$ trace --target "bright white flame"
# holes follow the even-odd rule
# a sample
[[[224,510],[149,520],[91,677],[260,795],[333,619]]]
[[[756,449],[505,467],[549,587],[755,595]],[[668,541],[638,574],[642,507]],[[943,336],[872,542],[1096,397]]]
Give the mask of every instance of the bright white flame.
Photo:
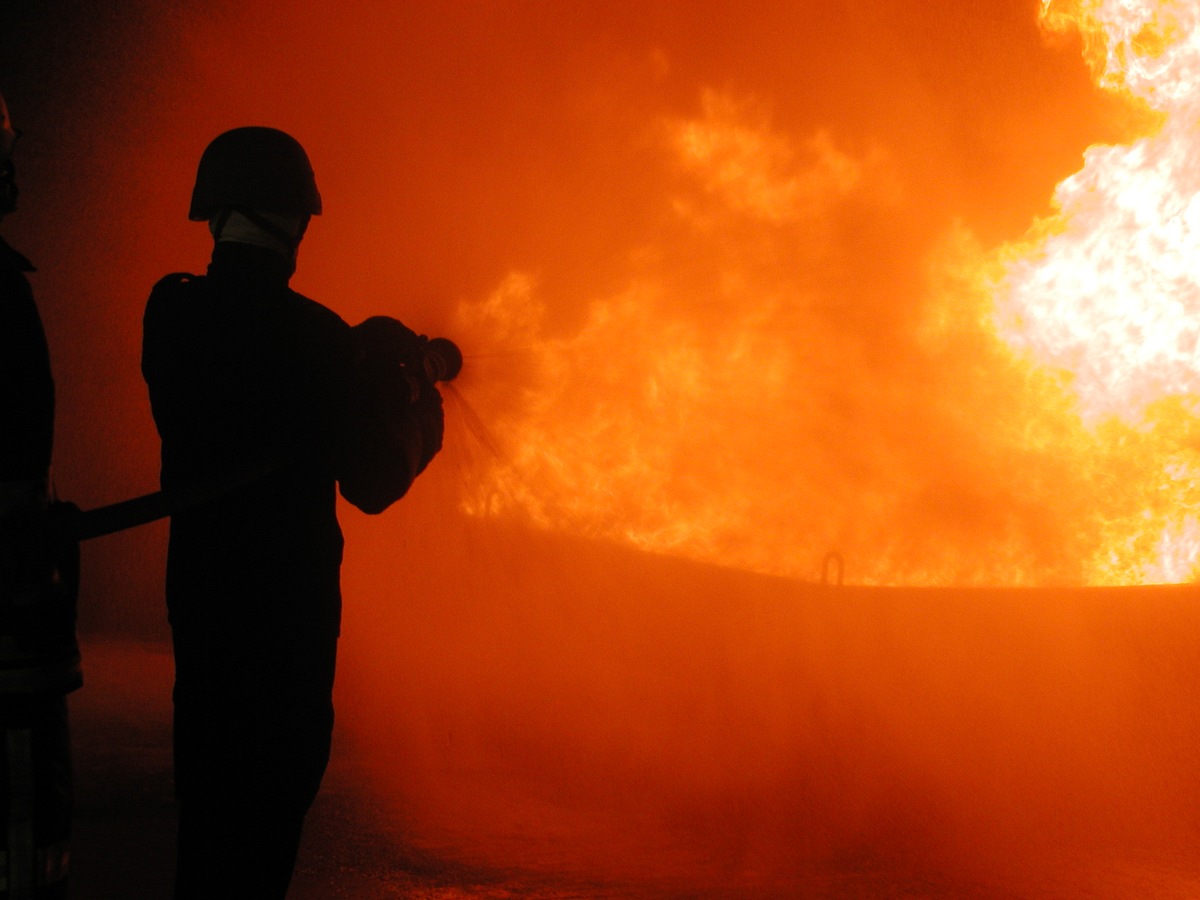
[[[1089,147],[1082,170],[1060,184],[1053,198],[1057,213],[1035,224],[1026,239],[1000,252],[1008,270],[997,300],[997,325],[1012,345],[1042,363],[1068,371],[1084,418],[1094,427],[1110,416],[1140,430],[1139,437],[1118,433],[1108,452],[1116,467],[1122,446],[1138,445],[1142,458],[1118,466],[1127,476],[1115,489],[1138,497],[1137,484],[1148,488],[1140,516],[1125,514],[1105,523],[1107,551],[1098,553],[1099,577],[1178,581],[1190,576],[1200,558],[1200,537],[1192,514],[1200,486],[1191,427],[1200,394],[1200,110],[1200,7],[1194,3],[1094,0],[1065,4],[1044,1],[1043,20],[1051,29],[1079,28],[1098,83],[1148,106],[1160,116],[1157,131],[1124,145]],[[1151,534],[1159,534],[1153,550],[1145,546]]]

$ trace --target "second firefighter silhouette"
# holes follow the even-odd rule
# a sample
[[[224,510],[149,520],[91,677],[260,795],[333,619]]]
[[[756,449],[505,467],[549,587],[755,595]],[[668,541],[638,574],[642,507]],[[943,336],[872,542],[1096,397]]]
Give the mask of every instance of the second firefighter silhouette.
[[[301,238],[322,205],[307,153],[289,134],[269,128],[247,127],[223,133],[207,147],[199,164],[189,218],[208,222],[215,244],[206,276],[170,275],[155,285],[145,310],[142,367],[162,445],[162,488],[204,497],[172,517],[167,570],[167,601],[175,654],[175,770],[179,825],[176,897],[284,897],[291,878],[303,822],[328,762],[333,719],[332,694],[341,605],[339,575],[343,544],[335,507],[337,490],[358,507],[376,513],[398,499],[441,447],[443,419],[439,391],[418,366],[406,365],[406,353],[422,340],[395,320],[377,318],[356,331],[331,310],[289,289]]]
[[[0,813],[6,826],[0,831],[0,897],[66,898],[72,806],[71,758],[66,695],[81,685],[80,659],[75,633],[75,608],[78,567],[78,545],[55,535],[50,477],[55,411],[55,390],[45,332],[26,272],[34,268],[0,237],[0,733]],[[0,220],[16,209],[17,189],[13,152],[18,135],[9,119],[4,98],[0,95]]]

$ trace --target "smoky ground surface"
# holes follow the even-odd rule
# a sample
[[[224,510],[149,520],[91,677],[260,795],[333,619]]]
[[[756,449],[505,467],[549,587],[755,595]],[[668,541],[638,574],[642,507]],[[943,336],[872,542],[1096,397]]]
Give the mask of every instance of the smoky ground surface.
[[[291,896],[295,900],[418,898],[453,900],[460,898],[734,898],[745,897],[1050,898],[1193,897],[1200,886],[1199,855],[1177,846],[1140,846],[1116,853],[1111,846],[1038,846],[1009,840],[999,851],[998,866],[962,866],[960,860],[910,853],[911,841],[885,830],[789,868],[778,866],[778,853],[758,870],[745,851],[747,832],[754,830],[754,811],[744,809],[709,827],[702,841],[692,831],[674,832],[639,821],[651,806],[593,803],[582,811],[545,796],[531,798],[528,784],[503,782],[492,770],[461,768],[453,773],[461,798],[447,804],[447,810],[462,809],[476,793],[491,813],[486,818],[420,815],[418,829],[406,820],[404,802],[384,796],[356,737],[339,728],[325,784],[309,819]],[[85,642],[86,685],[71,698],[77,800],[72,885],[74,898],[138,900],[169,897],[173,860],[174,816],[171,795],[170,716],[171,657],[166,645],[109,641]],[[620,865],[597,864],[597,857],[620,854]]]

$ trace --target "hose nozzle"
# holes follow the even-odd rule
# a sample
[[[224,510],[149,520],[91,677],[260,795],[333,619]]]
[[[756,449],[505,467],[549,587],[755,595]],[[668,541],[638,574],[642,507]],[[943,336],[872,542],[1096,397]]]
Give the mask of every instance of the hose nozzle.
[[[454,342],[445,337],[436,337],[425,342],[422,348],[422,366],[427,377],[434,382],[448,382],[454,380],[461,371],[463,363],[462,353]]]

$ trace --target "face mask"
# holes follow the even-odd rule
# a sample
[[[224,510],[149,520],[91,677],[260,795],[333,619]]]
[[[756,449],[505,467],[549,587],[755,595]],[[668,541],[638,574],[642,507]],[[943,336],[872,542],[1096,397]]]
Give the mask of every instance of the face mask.
[[[226,241],[251,244],[274,250],[284,255],[294,262],[299,246],[307,227],[307,218],[280,216],[248,210],[227,210],[210,222],[210,230],[216,242]]]

